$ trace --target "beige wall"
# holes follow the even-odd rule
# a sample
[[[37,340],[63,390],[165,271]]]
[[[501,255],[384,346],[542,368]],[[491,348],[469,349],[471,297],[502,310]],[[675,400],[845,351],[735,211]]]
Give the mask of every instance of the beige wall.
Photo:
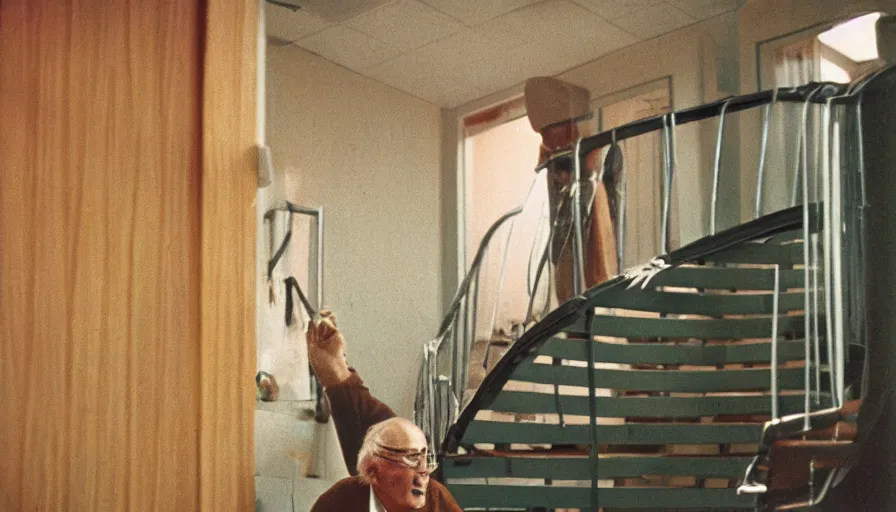
[[[521,323],[524,319],[528,303],[527,282],[526,277],[532,241],[535,236],[539,218],[544,210],[542,206],[548,199],[542,178],[527,203],[527,196],[536,175],[532,170],[538,157],[540,136],[531,129],[528,118],[523,117],[470,137],[467,142],[467,149],[472,155],[471,196],[467,262],[468,269],[485,232],[503,213],[525,204],[524,211],[514,219],[512,233],[508,222],[494,235],[480,275],[480,312],[477,320],[479,337],[490,334],[490,321],[499,286],[501,291],[495,326],[508,332],[512,322]],[[510,236],[504,283],[500,285],[500,277],[508,235]]]
[[[755,92],[758,88],[756,53],[757,45],[761,42],[823,24],[836,23],[865,13],[877,11],[896,12],[896,1],[892,0],[767,0],[750,0],[740,9],[738,21],[740,38],[739,48],[741,89],[743,93]],[[759,151],[759,137],[742,138],[740,164],[741,216],[743,220],[752,218]],[[757,115],[743,118],[740,123],[740,132],[746,134],[759,134],[761,129],[761,118]],[[775,172],[774,168],[766,172]]]
[[[334,311],[347,338],[349,363],[357,369],[374,393],[403,416],[410,417],[422,343],[434,335],[441,315],[439,299],[440,203],[440,110],[433,105],[366,78],[296,47],[267,47],[267,137],[276,167],[282,174],[282,193],[295,203],[325,208],[325,305]],[[274,187],[270,200],[279,193]]]

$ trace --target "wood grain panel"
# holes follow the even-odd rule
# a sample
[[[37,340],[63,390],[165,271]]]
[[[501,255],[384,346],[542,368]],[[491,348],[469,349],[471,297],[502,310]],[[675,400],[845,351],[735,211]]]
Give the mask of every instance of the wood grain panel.
[[[248,511],[254,508],[254,471],[253,428],[255,352],[254,277],[256,175],[255,170],[257,5],[254,0],[208,0],[202,113],[202,263],[201,304],[202,324],[201,509],[218,511],[241,510]]]
[[[255,10],[201,0],[157,1],[97,0],[1,0],[0,5],[0,358],[0,442],[5,451],[0,468],[0,510],[199,510],[251,510],[252,497],[251,370],[254,341],[251,286],[254,183],[247,153],[254,132]]]

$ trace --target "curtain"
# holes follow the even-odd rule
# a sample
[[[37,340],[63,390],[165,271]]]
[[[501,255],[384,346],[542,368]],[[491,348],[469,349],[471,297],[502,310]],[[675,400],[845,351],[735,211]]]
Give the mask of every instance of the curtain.
[[[622,242],[624,251],[621,271],[639,263],[645,262],[664,251],[661,247],[661,230],[663,163],[662,159],[663,143],[661,132],[653,132],[625,140],[620,143],[623,155],[625,190],[625,236]],[[604,130],[640,119],[664,114],[670,112],[670,98],[668,88],[661,88],[604,106],[601,110],[601,123]]]

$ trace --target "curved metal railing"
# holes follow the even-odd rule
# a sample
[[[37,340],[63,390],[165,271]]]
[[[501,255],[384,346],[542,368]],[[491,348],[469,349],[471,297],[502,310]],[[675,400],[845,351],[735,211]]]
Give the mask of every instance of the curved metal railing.
[[[533,317],[533,301],[545,268],[550,275],[550,237],[561,236],[573,242],[573,264],[577,271],[576,291],[580,293],[583,270],[583,220],[592,212],[578,212],[582,202],[582,161],[590,152],[608,145],[618,151],[617,141],[658,130],[663,132],[663,205],[661,210],[662,248],[671,253],[668,234],[671,196],[670,192],[676,173],[675,126],[720,115],[714,160],[709,232],[717,248],[725,245],[715,235],[724,116],[749,108],[764,107],[755,197],[755,218],[760,216],[768,164],[766,156],[770,124],[776,104],[787,102],[801,104],[797,149],[794,153],[794,191],[802,196],[803,262],[794,262],[805,278],[805,310],[821,314],[805,315],[805,409],[798,415],[805,431],[811,429],[811,419],[824,409],[819,399],[823,387],[832,391],[834,408],[845,404],[845,352],[848,344],[864,345],[861,292],[863,276],[843,263],[846,258],[863,255],[861,213],[864,203],[864,185],[861,174],[861,148],[857,148],[855,139],[861,132],[861,110],[855,107],[864,82],[846,85],[814,84],[730,98],[696,108],[635,122],[578,142],[574,150],[551,160],[573,159],[576,180],[562,192],[562,200],[573,202],[574,218],[567,233],[556,234],[556,223],[550,227],[549,239],[536,267],[534,282],[530,285],[526,321],[513,336],[514,340],[522,336]],[[435,337],[424,346],[424,356],[418,382],[415,418],[435,446],[439,446],[460,416],[467,382],[471,344],[475,337],[480,275],[484,258],[499,229],[523,211],[522,207],[507,212],[487,231]],[[642,287],[659,270],[665,267],[662,258],[628,275]],[[820,109],[821,124],[810,130],[807,121],[810,104]],[[820,165],[810,166],[810,137],[820,160]],[[825,366],[831,383],[821,383],[821,367]],[[601,183],[602,175],[591,175],[584,182]],[[850,232],[820,226],[851,226]],[[540,325],[525,336],[529,338],[542,330]],[[689,247],[677,256],[687,260]],[[625,231],[618,233],[617,239],[623,239]],[[832,134],[836,131],[839,137],[835,143]],[[835,147],[839,160],[834,162]],[[822,338],[827,343],[822,351]],[[531,254],[537,253],[534,243]]]

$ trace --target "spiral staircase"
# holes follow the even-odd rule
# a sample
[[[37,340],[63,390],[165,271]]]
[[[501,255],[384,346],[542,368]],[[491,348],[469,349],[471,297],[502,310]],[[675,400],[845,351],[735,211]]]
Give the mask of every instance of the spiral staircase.
[[[470,293],[477,278],[480,250],[436,338],[425,345],[415,410],[416,420],[439,449],[440,477],[464,510],[810,510],[823,503],[857,463],[875,413],[862,409],[875,383],[868,336],[866,284],[866,199],[862,113],[862,88],[893,90],[894,72],[890,70],[847,87],[821,84],[734,98],[676,114],[679,120],[713,117],[733,108],[757,108],[785,97],[830,109],[832,104],[843,104],[838,123],[840,160],[812,178],[822,194],[807,194],[808,167],[803,167],[803,201],[680,247],[581,293],[512,335],[484,376],[470,377],[481,362],[470,355],[479,340],[463,329],[465,316],[476,315],[475,298]],[[591,150],[626,132],[640,133],[668,125],[667,118],[644,120],[579,143]],[[488,245],[495,229],[487,233],[482,246]],[[487,355],[492,342],[477,350]],[[514,216],[512,211],[495,225]]]

